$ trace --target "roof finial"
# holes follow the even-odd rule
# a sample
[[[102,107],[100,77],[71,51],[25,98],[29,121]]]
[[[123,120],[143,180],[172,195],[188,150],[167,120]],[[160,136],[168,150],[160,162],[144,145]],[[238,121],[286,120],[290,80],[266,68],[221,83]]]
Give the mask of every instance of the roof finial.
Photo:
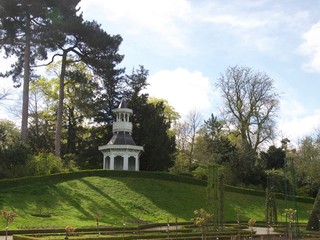
[[[128,108],[127,105],[126,99],[124,96],[121,100],[120,104],[119,104],[118,108]]]

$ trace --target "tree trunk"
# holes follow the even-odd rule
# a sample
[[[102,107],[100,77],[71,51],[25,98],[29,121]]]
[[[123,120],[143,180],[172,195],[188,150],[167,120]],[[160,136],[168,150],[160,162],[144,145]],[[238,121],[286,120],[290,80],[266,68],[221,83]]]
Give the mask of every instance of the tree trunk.
[[[65,49],[63,52],[62,60],[60,77],[59,94],[59,98],[57,114],[56,134],[55,135],[55,156],[60,157],[61,155],[61,145],[62,125],[63,110],[64,90],[64,83],[65,73],[67,62],[67,52]]]
[[[25,41],[24,60],[24,69],[23,90],[23,96],[22,111],[21,132],[21,141],[26,142],[28,137],[28,118],[29,98],[29,93],[30,73],[30,43],[31,39],[30,26],[30,16],[28,13],[26,16],[27,20],[26,21]]]

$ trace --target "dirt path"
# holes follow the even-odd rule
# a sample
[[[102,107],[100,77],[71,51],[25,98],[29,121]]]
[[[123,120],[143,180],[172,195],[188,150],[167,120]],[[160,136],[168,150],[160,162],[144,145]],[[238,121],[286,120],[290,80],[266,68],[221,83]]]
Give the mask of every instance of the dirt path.
[[[253,228],[256,232],[257,235],[263,235],[274,234],[277,233],[273,231],[275,230],[271,227],[272,228],[258,227],[253,227]]]
[[[0,240],[5,240],[6,237],[4,236],[0,236]],[[8,240],[12,240],[13,239],[12,236],[8,236],[7,239]]]

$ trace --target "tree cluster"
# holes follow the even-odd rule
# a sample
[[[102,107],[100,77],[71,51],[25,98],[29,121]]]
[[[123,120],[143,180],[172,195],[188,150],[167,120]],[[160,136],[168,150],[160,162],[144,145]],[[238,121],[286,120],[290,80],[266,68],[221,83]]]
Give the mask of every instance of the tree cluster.
[[[283,192],[285,184],[291,192],[294,188],[297,194],[312,196],[317,194],[320,185],[319,168],[319,137],[305,137],[297,149],[291,149],[279,143],[275,143],[276,121],[276,114],[279,107],[279,96],[274,87],[273,81],[267,74],[253,71],[251,68],[235,66],[229,68],[219,78],[216,86],[220,90],[223,101],[221,108],[220,115],[211,115],[209,119],[203,120],[200,112],[191,111],[184,122],[175,123],[175,130],[177,145],[177,150],[175,164],[171,169],[172,173],[189,174],[202,179],[208,179],[208,165],[216,163],[220,166],[225,178],[225,182],[232,185],[243,185],[257,187],[265,189],[268,184],[272,184],[272,191]],[[286,143],[290,142],[286,138]]]
[[[173,165],[173,160],[175,149],[175,138],[170,133],[171,120],[165,112],[168,108],[165,101],[148,102],[148,95],[140,93],[147,85],[148,70],[141,66],[130,74],[125,74],[125,69],[117,67],[125,56],[118,53],[122,39],[120,35],[110,35],[95,21],[85,21],[80,10],[77,6],[80,0],[43,0],[39,1],[21,0],[6,1],[0,0],[0,46],[5,58],[17,60],[8,71],[1,73],[1,77],[11,77],[17,87],[23,84],[23,99],[21,131],[11,129],[11,126],[0,126],[0,139],[1,177],[13,177],[31,175],[48,174],[59,171],[66,171],[78,168],[101,168],[102,156],[97,147],[103,145],[111,138],[113,116],[112,109],[117,107],[121,99],[125,97],[129,105],[136,112],[132,120],[134,124],[133,136],[138,144],[145,146],[145,151],[141,157],[141,170],[166,170]],[[46,66],[46,73],[42,76],[38,75],[37,70]],[[10,141],[8,133],[15,136],[15,141]],[[5,98],[7,94],[2,94],[1,99]],[[12,123],[1,122],[8,125]],[[16,137],[16,132],[21,135]]]
[[[141,157],[141,170],[158,171],[171,171],[175,173],[193,175],[199,178],[206,179],[208,175],[207,168],[208,164],[219,164],[225,176],[225,183],[251,185],[266,187],[268,178],[276,179],[274,189],[281,191],[283,184],[296,185],[301,193],[315,196],[319,187],[319,137],[306,137],[295,151],[274,145],[276,129],[276,115],[279,108],[279,95],[275,89],[273,79],[264,72],[255,71],[249,67],[231,66],[218,79],[216,86],[220,91],[222,100],[220,115],[212,115],[206,120],[202,120],[202,114],[196,110],[192,111],[184,121],[177,121],[180,116],[164,99],[150,99],[145,90],[147,86],[148,70],[141,66],[129,73],[118,67],[125,56],[118,52],[122,39],[120,35],[110,35],[95,21],[85,21],[80,10],[77,6],[80,0],[44,0],[38,1],[22,0],[0,1],[0,48],[5,58],[15,60],[10,69],[1,73],[1,77],[11,77],[16,87],[23,85],[22,119],[20,132],[10,123],[3,121],[0,126],[0,177],[14,177],[31,174],[35,175],[72,170],[76,168],[101,168],[101,154],[97,149],[111,138],[113,117],[112,109],[116,108],[122,98],[126,98],[129,106],[133,111],[133,137],[136,143],[143,146],[145,150]],[[294,171],[297,181],[293,183],[286,171]],[[46,66],[46,73],[40,77],[37,70]],[[0,94],[0,100],[7,98],[7,91]],[[46,170],[43,165],[50,166]]]

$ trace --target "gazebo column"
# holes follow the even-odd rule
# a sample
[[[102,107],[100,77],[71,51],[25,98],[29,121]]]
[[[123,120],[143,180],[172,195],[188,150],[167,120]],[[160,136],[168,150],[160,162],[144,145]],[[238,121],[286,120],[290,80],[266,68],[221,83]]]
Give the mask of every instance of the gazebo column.
[[[126,152],[123,157],[124,157],[124,163],[123,170],[128,170],[128,155]]]
[[[106,169],[106,154],[107,153],[103,152],[103,169]]]
[[[110,159],[110,170],[114,170],[114,154],[111,154]]]
[[[139,154],[136,154],[135,157],[135,171],[139,171]]]

